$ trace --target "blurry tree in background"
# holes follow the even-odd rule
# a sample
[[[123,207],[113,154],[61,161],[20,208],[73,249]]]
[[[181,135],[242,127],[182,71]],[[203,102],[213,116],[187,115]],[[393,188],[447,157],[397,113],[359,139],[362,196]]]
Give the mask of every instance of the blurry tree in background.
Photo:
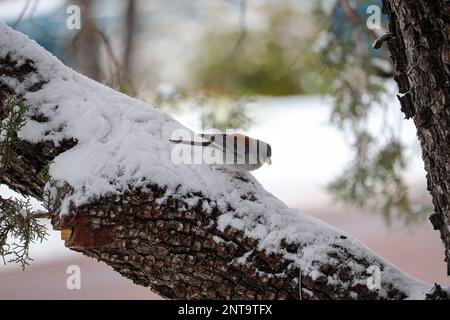
[[[126,0],[124,12],[120,19],[119,27],[122,29],[122,44],[119,46],[123,48],[121,55],[118,53],[110,35],[103,28],[101,24],[102,20],[96,18],[95,11],[95,7],[100,2],[93,0],[77,0],[68,2],[77,4],[81,9],[83,20],[83,27],[75,33],[70,47],[74,64],[79,71],[91,78],[104,83],[111,87],[125,92],[131,94],[133,93],[133,77],[132,73],[133,69],[133,52],[138,20],[136,4],[136,0]],[[101,62],[106,61],[106,64]]]
[[[311,77],[311,70],[307,59],[310,57],[308,50],[313,44],[318,31],[315,27],[312,20],[307,18],[307,13],[294,6],[282,1],[283,2],[267,4],[264,11],[266,21],[263,27],[250,29],[242,22],[239,30],[213,30],[206,32],[201,40],[198,52],[190,66],[194,75],[194,85],[200,85],[203,90],[223,94],[244,94],[282,96],[296,94],[315,93],[322,90],[320,78]]]
[[[339,177],[329,185],[329,189],[342,201],[360,206],[368,205],[384,215],[388,223],[394,215],[406,222],[411,222],[424,217],[426,212],[431,212],[431,203],[427,203],[420,199],[412,199],[410,192],[404,178],[404,173],[407,163],[407,152],[411,152],[413,147],[404,145],[400,138],[402,121],[387,121],[392,114],[385,103],[387,95],[387,84],[393,75],[391,61],[386,50],[376,50],[371,46],[382,34],[386,33],[386,21],[381,20],[378,29],[369,29],[366,24],[371,11],[366,9],[375,4],[381,9],[381,1],[365,0],[352,1],[348,0],[336,0],[331,11],[326,12],[322,4],[316,5],[315,14],[324,31],[320,35],[321,42],[318,51],[319,76],[324,76],[330,80],[327,91],[332,97],[334,101],[331,117],[331,121],[349,137],[354,153],[354,158]],[[369,118],[375,112],[381,112],[385,120],[377,131],[369,130]]]
[[[386,50],[373,50],[372,44],[384,31],[385,17],[379,28],[369,29],[366,24],[369,6],[376,5],[381,9],[381,0],[323,0],[312,4],[307,1],[263,1],[241,0],[231,1],[219,0],[211,2],[234,6],[234,25],[222,28],[208,25],[192,12],[193,1],[168,2],[129,0],[121,2],[121,10],[112,23],[100,8],[108,3],[100,0],[77,0],[67,2],[77,4],[82,8],[83,28],[74,31],[69,46],[75,69],[94,79],[163,108],[177,108],[194,107],[200,110],[203,123],[211,129],[247,128],[251,121],[246,112],[245,103],[257,95],[274,95],[325,94],[333,99],[333,105],[330,120],[345,135],[352,147],[353,159],[343,171],[328,187],[338,200],[382,213],[388,223],[395,217],[407,222],[415,221],[431,208],[425,199],[412,199],[404,177],[408,152],[417,152],[400,141],[401,121],[384,121],[378,131],[369,127],[369,120],[375,112],[388,119],[391,115],[385,103],[393,72]],[[187,82],[182,85],[167,84],[157,76],[159,65],[150,63],[152,73],[144,72],[144,78],[138,76],[136,70],[149,63],[152,52],[145,52],[146,61],[138,61],[136,49],[168,36],[152,24],[164,11],[161,7],[171,10],[178,5],[184,8],[202,26],[196,48],[185,48],[194,52],[185,67],[190,75]],[[182,34],[185,27],[182,20],[180,26]],[[185,37],[192,36],[187,30]],[[143,7],[151,7],[147,12]],[[225,14],[219,10],[218,15]]]
[[[101,61],[100,52],[102,39],[97,24],[92,16],[92,9],[93,1],[85,0],[79,0],[77,3],[79,4],[83,14],[84,19],[82,28],[74,35],[71,49],[74,63],[79,71],[89,77],[98,81],[104,80],[104,76],[101,67]]]

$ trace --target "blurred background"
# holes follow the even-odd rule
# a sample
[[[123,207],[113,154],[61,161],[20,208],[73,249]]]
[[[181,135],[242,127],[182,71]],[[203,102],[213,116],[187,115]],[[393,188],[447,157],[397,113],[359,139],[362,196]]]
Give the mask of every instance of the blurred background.
[[[272,166],[264,166],[253,173],[266,189],[300,212],[314,215],[354,236],[378,254],[418,279],[450,286],[443,260],[443,248],[438,234],[426,219],[432,212],[431,200],[426,190],[425,174],[413,123],[404,119],[396,98],[398,92],[393,76],[392,66],[385,49],[373,50],[373,41],[386,31],[386,18],[378,15],[382,0],[82,0],[0,0],[0,20],[29,36],[76,71],[164,110],[189,128],[198,131],[234,129],[269,142],[273,148]],[[48,240],[30,246],[31,264],[24,270],[16,264],[0,264],[0,299],[32,298],[47,299],[158,299],[158,296],[122,277],[106,265],[66,249],[58,232],[53,232],[48,224]],[[81,269],[81,290],[67,290],[67,267],[77,264]],[[4,186],[0,186],[2,197],[21,197]]]

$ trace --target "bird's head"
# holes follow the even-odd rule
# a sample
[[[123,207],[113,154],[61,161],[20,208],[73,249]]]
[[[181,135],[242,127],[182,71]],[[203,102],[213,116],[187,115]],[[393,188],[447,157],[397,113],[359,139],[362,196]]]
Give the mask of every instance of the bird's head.
[[[270,145],[267,143],[260,141],[259,140],[260,148],[260,152],[259,156],[263,163],[266,163],[270,165],[272,164],[271,158],[272,154],[272,150]]]

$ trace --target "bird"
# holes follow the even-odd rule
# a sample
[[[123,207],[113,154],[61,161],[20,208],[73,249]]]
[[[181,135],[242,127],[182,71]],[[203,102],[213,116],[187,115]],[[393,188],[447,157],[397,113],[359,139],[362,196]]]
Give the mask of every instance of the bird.
[[[265,163],[271,165],[272,148],[269,144],[261,140],[255,139],[243,134],[237,133],[231,134],[198,134],[202,139],[202,141],[175,139],[170,139],[169,141],[176,144],[181,144],[195,146],[205,148],[213,148],[214,152],[219,152],[219,162],[213,163],[219,165],[232,172],[246,172],[255,170],[259,168]]]

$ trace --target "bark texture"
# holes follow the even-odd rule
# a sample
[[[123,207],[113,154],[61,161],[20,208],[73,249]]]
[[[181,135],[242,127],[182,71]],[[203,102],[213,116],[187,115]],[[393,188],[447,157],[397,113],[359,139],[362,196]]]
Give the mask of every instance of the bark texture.
[[[70,248],[105,262],[124,276],[143,286],[149,286],[154,291],[167,298],[212,299],[300,299],[298,278],[301,270],[292,267],[292,261],[286,260],[280,255],[272,255],[257,249],[257,241],[230,227],[221,232],[217,228],[216,221],[221,212],[207,213],[202,210],[202,201],[198,206],[187,211],[181,210],[187,205],[183,200],[169,199],[162,205],[158,205],[158,199],[164,197],[164,189],[154,185],[153,192],[140,193],[101,199],[94,203],[74,209],[74,217],[65,217],[64,221],[54,220],[54,226],[64,228],[71,227],[75,232],[67,243]],[[329,254],[336,257],[339,262],[335,264],[317,265],[322,275],[315,280],[309,274],[302,277],[302,299],[352,299],[351,292],[357,293],[360,299],[379,299],[378,291],[370,291],[365,284],[354,285],[347,289],[340,285],[328,285],[327,277],[337,275],[344,285],[353,279],[354,271],[347,265],[350,260],[367,268],[373,263],[345,253],[345,247],[330,248]],[[401,299],[407,296],[389,282],[389,299]],[[247,258],[247,263],[241,264],[235,259],[249,252],[253,252]],[[285,249],[295,254],[299,247],[285,242]],[[214,237],[222,239],[218,244]],[[211,200],[204,198],[207,203]]]
[[[286,240],[281,240],[280,249],[283,254],[268,253],[259,244],[257,239],[231,227],[218,229],[218,219],[222,213],[215,199],[208,198],[202,190],[166,196],[166,187],[149,181],[144,189],[131,188],[132,192],[91,199],[90,203],[76,207],[72,205],[67,216],[53,215],[52,222],[55,229],[62,229],[67,247],[104,262],[137,284],[150,287],[153,291],[166,298],[214,299],[404,299],[412,292],[407,290],[412,286],[427,287],[394,268],[370,252],[352,251],[358,244],[353,240],[337,233],[335,242],[323,243],[324,250],[317,252],[317,259],[312,262],[316,272],[307,272],[300,270],[294,259],[310,246],[308,240],[291,243]],[[76,139],[68,139],[56,147],[51,141],[34,144],[19,140],[12,159],[0,167],[0,182],[23,194],[40,198],[45,183],[39,173],[49,160],[77,144]],[[39,91],[45,85],[31,56],[21,64],[17,64],[13,52],[0,57],[0,98],[9,93],[20,95],[30,90]],[[380,289],[370,290],[366,281],[371,275],[367,268],[372,265],[378,266],[384,274]],[[54,205],[55,213],[71,189],[69,184],[59,188]],[[28,115],[38,121],[48,121],[39,114],[39,106],[28,105]],[[250,201],[259,201],[251,192],[240,196]],[[437,287],[430,298],[447,296]],[[3,120],[7,115],[4,106],[0,103],[0,114]],[[33,80],[27,87],[23,89],[24,79]],[[237,209],[230,203],[226,211],[231,212]],[[244,263],[236,258],[246,256]],[[205,210],[205,202],[211,210]]]
[[[430,218],[435,229],[440,231],[441,236],[445,249],[445,260],[447,264],[447,272],[450,276],[450,125],[450,0],[383,0],[384,13],[388,15],[390,36],[387,42],[390,53],[396,69],[395,79],[398,84],[400,92],[399,98],[401,108],[407,119],[413,118],[417,131],[417,135],[421,144],[423,158],[427,175],[427,186],[432,196],[435,212]]]

